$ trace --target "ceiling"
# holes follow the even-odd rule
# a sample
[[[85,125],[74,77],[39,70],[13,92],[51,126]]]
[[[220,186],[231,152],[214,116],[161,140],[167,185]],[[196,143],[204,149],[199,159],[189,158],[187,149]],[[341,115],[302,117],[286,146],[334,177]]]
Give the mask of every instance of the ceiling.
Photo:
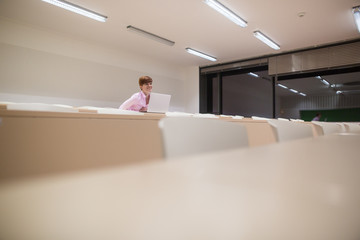
[[[205,4],[203,0],[134,0],[130,1],[118,0],[68,0],[73,3],[107,16],[108,20],[104,23],[96,21],[54,6],[40,0],[0,0],[0,18],[9,20],[79,40],[106,46],[112,49],[144,55],[161,61],[165,61],[180,66],[206,66],[308,48],[331,43],[337,43],[360,38],[352,14],[352,7],[360,5],[360,0],[219,0],[225,5],[248,22],[248,26],[244,28],[238,26]],[[360,72],[336,75],[324,76],[331,84],[338,84],[336,88],[328,87],[313,77],[282,81],[284,85],[310,95],[322,95],[333,94],[338,90],[352,89],[360,95],[360,84],[346,87],[346,84],[360,81]],[[147,38],[126,29],[128,24],[176,42],[172,47]],[[281,50],[274,50],[256,39],[253,35],[255,30],[260,30],[280,45]],[[189,54],[185,50],[188,46],[217,58],[218,62],[212,62]],[[295,94],[284,89],[279,88],[277,93],[283,96],[290,96]],[[259,74],[269,78],[266,71]]]
[[[248,26],[244,28],[239,27],[208,6],[201,0],[134,0],[130,1],[118,0],[69,0],[70,2],[102,14],[108,16],[108,21],[104,23],[87,18],[54,6],[40,0],[0,0],[0,17],[22,23],[56,33],[122,50],[145,55],[181,66],[207,66],[215,63],[186,53],[185,48],[190,47],[209,54],[217,58],[216,64],[266,55],[279,53],[331,43],[355,39],[360,37],[355,25],[351,10],[355,6],[360,5],[360,0],[224,0],[220,1],[248,22]],[[128,25],[134,26],[176,42],[174,46],[168,46],[126,30]],[[252,35],[254,30],[259,30],[270,37],[281,46],[281,50],[274,50],[261,42]],[[299,13],[304,13],[304,17],[299,17]]]

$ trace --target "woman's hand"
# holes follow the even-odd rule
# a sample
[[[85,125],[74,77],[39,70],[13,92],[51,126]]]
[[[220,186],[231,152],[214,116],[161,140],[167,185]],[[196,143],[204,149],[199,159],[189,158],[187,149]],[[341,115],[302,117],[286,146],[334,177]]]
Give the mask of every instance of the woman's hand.
[[[143,112],[147,112],[147,107],[143,107],[138,111]]]

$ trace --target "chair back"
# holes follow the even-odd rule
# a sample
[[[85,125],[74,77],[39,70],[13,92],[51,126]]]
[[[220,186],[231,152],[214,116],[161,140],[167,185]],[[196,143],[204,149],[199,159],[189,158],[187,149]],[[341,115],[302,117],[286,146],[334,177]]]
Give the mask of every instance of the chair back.
[[[270,120],[268,120],[268,122],[273,128],[277,141],[280,142],[297,139],[312,137],[314,136],[310,125],[304,123],[291,121],[285,121],[274,119]]]
[[[166,158],[170,158],[200,153],[248,146],[248,140],[246,127],[239,123],[229,122],[216,119],[185,117],[167,117],[159,120],[159,126],[162,132],[164,155]]]
[[[322,135],[326,135],[335,133],[339,133],[342,132],[342,129],[340,125],[336,123],[328,122],[322,122],[312,121],[312,125],[313,124],[320,127],[322,130]]]
[[[353,123],[348,122],[344,122],[343,125],[345,126],[346,132],[360,132],[360,124],[358,123],[353,122]]]

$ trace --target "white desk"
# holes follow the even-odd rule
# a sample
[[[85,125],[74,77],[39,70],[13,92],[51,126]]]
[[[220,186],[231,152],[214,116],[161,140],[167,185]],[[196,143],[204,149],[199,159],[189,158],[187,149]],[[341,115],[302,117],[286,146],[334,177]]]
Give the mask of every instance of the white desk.
[[[5,182],[0,185],[0,239],[25,239],[29,240],[68,239],[107,239],[154,239],[158,240],[213,239],[333,240],[349,240],[360,239],[360,135],[349,134],[345,135],[329,135],[311,139],[305,139],[247,149],[241,149],[189,157],[172,161],[158,161],[114,168],[82,171],[70,174],[61,174],[33,179]]]

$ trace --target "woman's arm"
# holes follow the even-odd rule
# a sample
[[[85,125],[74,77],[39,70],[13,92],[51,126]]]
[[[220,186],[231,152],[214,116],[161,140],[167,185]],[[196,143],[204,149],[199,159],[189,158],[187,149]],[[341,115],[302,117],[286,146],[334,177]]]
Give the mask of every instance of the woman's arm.
[[[130,108],[132,107],[132,106],[136,104],[137,104],[138,100],[137,96],[136,95],[138,94],[134,94],[122,104],[121,105],[119,108],[119,109],[126,110],[134,110]]]

